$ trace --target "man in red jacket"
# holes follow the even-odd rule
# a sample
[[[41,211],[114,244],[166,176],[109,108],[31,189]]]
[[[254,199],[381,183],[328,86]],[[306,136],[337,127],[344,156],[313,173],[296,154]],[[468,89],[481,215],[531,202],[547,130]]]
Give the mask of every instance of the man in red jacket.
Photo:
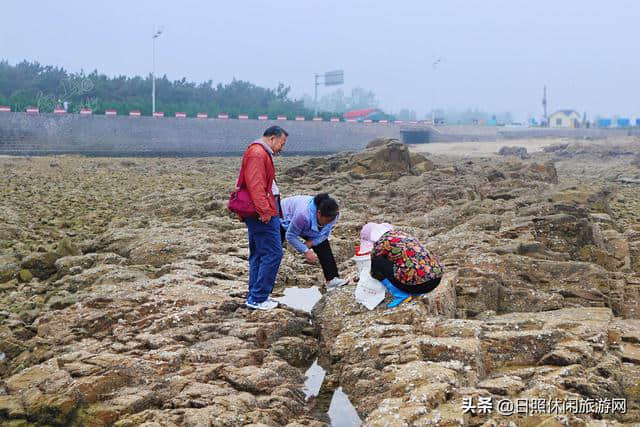
[[[280,232],[280,220],[279,191],[276,183],[273,156],[282,150],[289,134],[279,126],[273,126],[265,130],[262,138],[251,143],[244,154],[242,161],[242,167],[244,171],[244,180],[250,197],[256,209],[257,217],[244,219],[248,229],[249,247],[249,294],[245,305],[252,309],[270,310],[277,307],[278,303],[270,298],[282,257],[282,248]]]

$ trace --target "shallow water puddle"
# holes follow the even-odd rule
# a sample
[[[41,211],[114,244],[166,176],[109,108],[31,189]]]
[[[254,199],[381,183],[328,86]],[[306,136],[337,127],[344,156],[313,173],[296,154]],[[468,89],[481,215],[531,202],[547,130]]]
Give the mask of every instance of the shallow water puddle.
[[[303,390],[305,394],[306,399],[313,397],[318,395],[326,374],[326,372],[321,366],[317,364],[317,358],[305,374],[306,377]]]
[[[343,392],[340,386],[334,393],[331,400],[328,415],[330,419],[332,427],[356,427],[361,425],[361,421],[355,409],[351,403],[347,395]],[[286,288],[284,292],[284,296],[274,299],[287,306],[307,312],[311,312],[316,303],[323,297],[317,286],[309,288],[300,288],[296,287]],[[306,371],[303,391],[307,399],[318,395],[324,380],[326,372],[315,360],[311,367]]]
[[[341,387],[338,387],[333,394],[328,413],[332,427],[355,427],[361,425],[361,420],[357,412],[351,403],[347,395],[343,392]]]
[[[284,291],[284,297],[274,298],[273,299],[290,307],[307,312],[311,312],[316,303],[323,297],[316,285],[309,288],[300,288],[296,287],[286,288]]]

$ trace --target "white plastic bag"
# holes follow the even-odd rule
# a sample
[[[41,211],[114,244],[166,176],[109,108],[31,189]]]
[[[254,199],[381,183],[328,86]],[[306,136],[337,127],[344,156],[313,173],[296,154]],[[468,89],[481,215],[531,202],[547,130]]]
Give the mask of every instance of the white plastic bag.
[[[360,271],[358,284],[355,291],[355,299],[370,310],[374,309],[378,304],[384,300],[386,289],[381,283],[370,275],[369,269],[365,269]]]

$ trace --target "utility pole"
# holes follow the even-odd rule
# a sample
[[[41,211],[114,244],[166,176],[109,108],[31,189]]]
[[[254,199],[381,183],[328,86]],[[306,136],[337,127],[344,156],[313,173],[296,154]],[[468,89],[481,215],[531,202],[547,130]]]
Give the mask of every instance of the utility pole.
[[[441,62],[442,58],[437,58],[432,64],[433,71],[432,90],[432,108],[431,121],[432,125],[435,125],[435,94],[436,90],[435,81],[435,73],[437,65]]]
[[[318,80],[320,76],[319,74],[314,74],[315,80],[315,85],[314,104],[314,117],[317,117],[318,113],[318,103],[317,99],[318,91],[318,87],[319,83]]]
[[[324,75],[321,75],[317,73],[314,74],[315,79],[314,110],[314,117],[317,117],[318,113],[318,103],[317,99],[318,87],[321,84],[318,79],[322,76],[324,81],[323,82],[324,86],[342,85],[344,82],[344,74],[343,70],[336,70],[334,71],[325,72]]]
[[[155,40],[162,34],[163,30],[159,29],[160,30],[155,31],[152,37],[152,60],[153,64],[152,69],[152,116],[156,112],[155,91]]]
[[[547,114],[547,102],[546,85],[544,85],[543,92],[542,107],[543,105],[543,112],[544,126],[547,127],[549,126]]]

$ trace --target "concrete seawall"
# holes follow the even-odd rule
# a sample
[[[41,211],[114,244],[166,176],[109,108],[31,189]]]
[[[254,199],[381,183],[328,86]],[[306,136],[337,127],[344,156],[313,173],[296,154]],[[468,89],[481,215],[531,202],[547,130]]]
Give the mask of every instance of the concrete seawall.
[[[603,138],[630,135],[640,135],[640,129],[568,129],[514,128],[479,126],[443,126],[433,127],[422,124],[322,122],[302,121],[166,118],[65,114],[61,115],[51,114],[0,113],[0,154],[17,155],[77,154],[111,156],[184,156],[237,155],[243,152],[248,142],[260,136],[267,127],[276,124],[285,128],[291,134],[286,149],[287,154],[305,154],[316,155],[346,151],[356,151],[364,148],[369,141],[377,137],[393,137],[408,143],[494,141],[509,139],[558,137],[599,139]]]
[[[535,128],[521,127],[475,126],[453,125],[455,126],[438,126],[430,129],[429,136],[429,142],[452,142],[497,141],[517,139],[560,138],[591,139],[602,139],[610,137],[618,137],[632,135],[640,135],[640,128],[613,128],[609,129],[591,128]]]
[[[290,135],[285,151],[290,154],[319,154],[362,149],[371,140],[379,136],[401,138],[400,125],[394,124],[295,121],[174,118],[132,117],[126,116],[93,116],[41,114],[31,115],[24,113],[0,113],[0,154],[48,154],[75,153],[95,155],[179,155],[188,156],[211,155],[234,155],[242,153],[249,142],[260,136],[267,127],[277,124],[285,128]]]

